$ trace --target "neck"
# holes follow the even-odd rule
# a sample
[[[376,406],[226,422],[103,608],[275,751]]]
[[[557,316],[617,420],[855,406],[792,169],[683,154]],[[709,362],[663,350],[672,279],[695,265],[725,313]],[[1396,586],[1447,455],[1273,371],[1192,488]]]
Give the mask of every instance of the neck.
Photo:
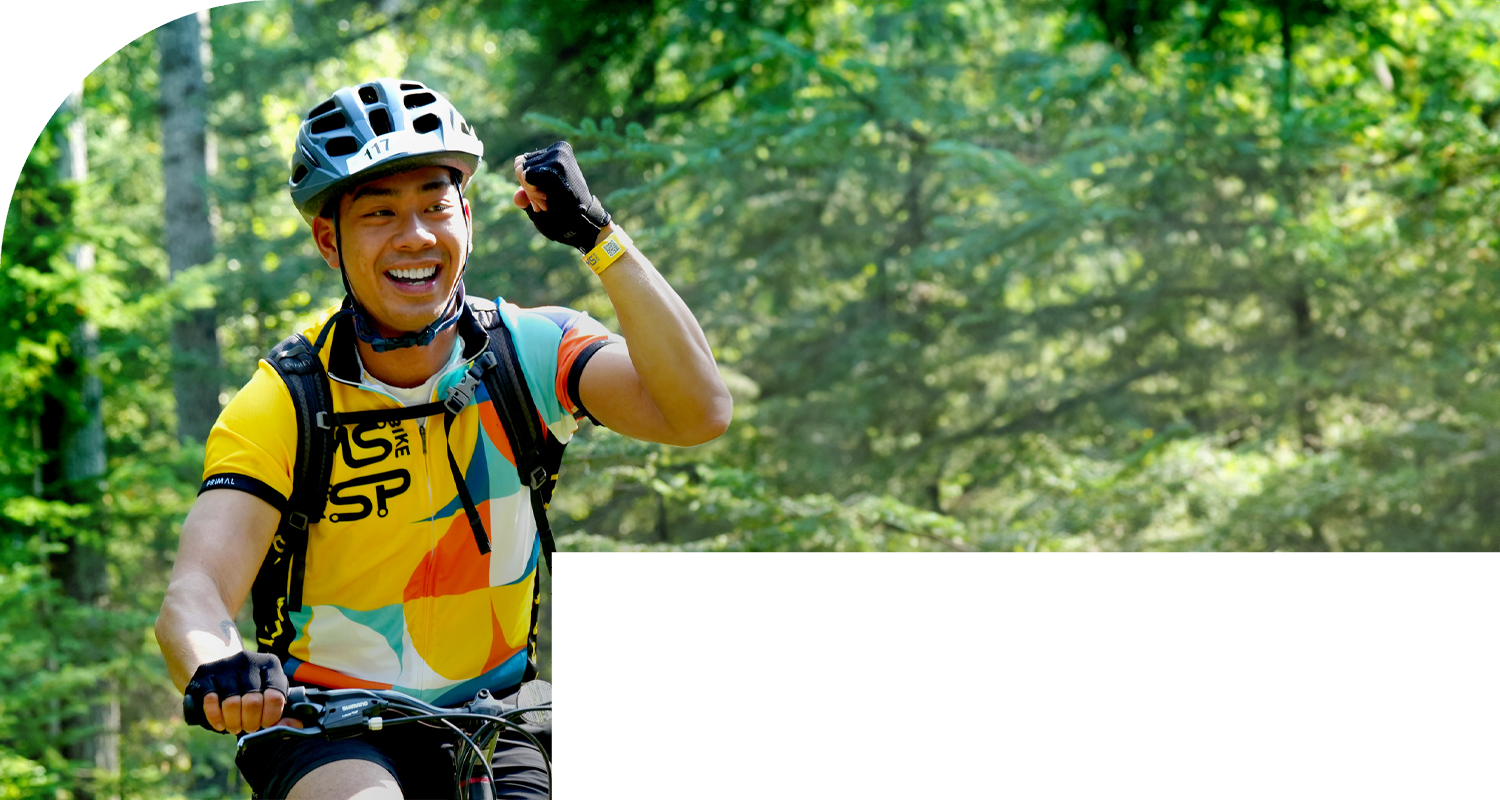
[[[381,353],[374,350],[372,346],[362,341],[356,341],[365,370],[385,384],[402,388],[420,386],[446,365],[452,353],[458,335],[457,326],[452,326],[436,335],[433,341],[425,346],[403,348]]]

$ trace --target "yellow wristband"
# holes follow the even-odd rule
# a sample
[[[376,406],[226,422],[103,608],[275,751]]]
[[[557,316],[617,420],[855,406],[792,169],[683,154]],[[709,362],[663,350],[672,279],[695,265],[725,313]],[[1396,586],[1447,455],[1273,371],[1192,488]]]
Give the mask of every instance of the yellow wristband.
[[[592,269],[595,274],[600,274],[617,260],[626,251],[626,244],[630,241],[624,234],[616,228],[606,238],[587,254],[582,257],[583,262]]]

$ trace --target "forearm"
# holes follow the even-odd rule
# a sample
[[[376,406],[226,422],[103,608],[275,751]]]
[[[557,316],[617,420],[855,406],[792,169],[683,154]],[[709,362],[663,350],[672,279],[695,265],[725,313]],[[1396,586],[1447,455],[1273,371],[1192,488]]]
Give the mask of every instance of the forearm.
[[[715,363],[708,341],[692,312],[641,251],[633,244],[599,276],[615,310],[621,331],[628,344],[629,354],[643,389],[661,412],[663,423],[685,441],[705,441],[719,435],[727,427],[733,404]]]
[[[225,606],[211,580],[205,576],[198,574],[175,577],[170,584],[155,626],[156,637],[167,663],[170,676],[179,689],[184,689],[200,665],[234,655],[245,647],[233,622],[233,616]]]
[[[233,489],[217,489],[201,493],[184,523],[177,559],[155,628],[172,680],[183,689],[200,665],[240,653],[245,648],[232,620],[247,597],[260,563],[268,550],[280,512],[263,499]]]

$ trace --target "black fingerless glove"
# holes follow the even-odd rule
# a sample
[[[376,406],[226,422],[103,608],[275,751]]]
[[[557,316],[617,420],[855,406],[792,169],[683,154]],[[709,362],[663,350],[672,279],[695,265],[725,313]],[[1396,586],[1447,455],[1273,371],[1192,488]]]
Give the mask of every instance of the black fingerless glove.
[[[525,209],[539,232],[549,239],[576,247],[586,255],[593,247],[600,230],[612,221],[598,199],[591,194],[569,143],[563,140],[543,149],[524,154],[523,168],[526,181],[539,189],[546,197],[547,210],[538,212],[528,205]]]
[[[217,693],[221,703],[229,697],[276,688],[284,695],[289,692],[289,683],[278,658],[274,654],[242,652],[235,655],[201,665],[195,672],[184,693],[184,718],[187,723],[215,730],[208,722],[203,710],[203,698],[210,693]]]

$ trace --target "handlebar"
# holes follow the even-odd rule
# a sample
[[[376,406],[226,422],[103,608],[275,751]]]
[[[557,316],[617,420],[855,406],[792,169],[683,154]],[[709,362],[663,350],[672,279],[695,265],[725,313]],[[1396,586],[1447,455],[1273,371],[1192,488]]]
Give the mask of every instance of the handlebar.
[[[739,727],[739,715],[726,708],[695,702],[663,702],[655,681],[655,672],[615,672],[606,657],[587,647],[579,647],[568,660],[570,682],[554,692],[548,685],[538,692],[523,692],[512,706],[482,689],[475,698],[456,708],[442,707],[390,689],[321,689],[296,685],[288,692],[285,716],[302,721],[304,727],[276,726],[245,735],[239,743],[264,734],[303,737],[342,737],[404,720],[468,720],[474,722],[520,723],[525,716],[559,711],[602,714],[607,717],[642,722],[664,722],[675,719],[695,719]],[[207,726],[207,718],[195,698],[183,695],[183,718],[190,725]],[[599,707],[567,707],[570,702],[593,701]],[[528,704],[519,698],[539,699]]]

